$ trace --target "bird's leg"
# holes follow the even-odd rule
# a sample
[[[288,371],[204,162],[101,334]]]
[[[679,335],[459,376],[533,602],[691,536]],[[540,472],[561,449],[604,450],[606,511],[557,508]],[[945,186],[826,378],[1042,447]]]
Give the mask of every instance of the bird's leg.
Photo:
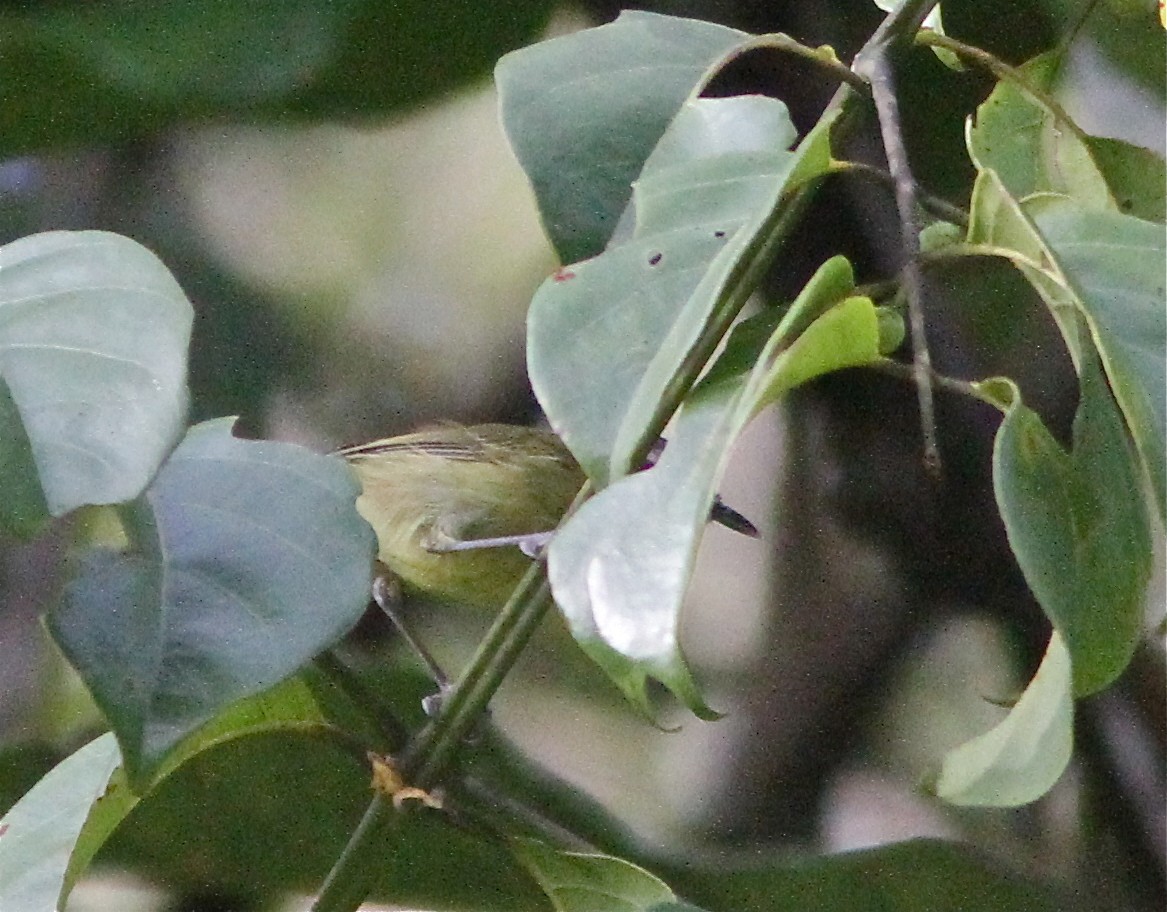
[[[516,546],[526,555],[533,559],[539,557],[554,535],[554,530],[542,532],[474,539],[458,539],[440,530],[435,530],[424,543],[425,549],[433,553],[451,553],[474,550]]]
[[[404,600],[399,578],[386,567],[379,564],[373,580],[372,589],[373,600],[392,623],[407,644],[422,662],[430,676],[438,687],[437,693],[423,699],[422,704],[427,715],[434,715],[440,706],[442,696],[450,687],[449,679],[425,646],[414,637],[408,626],[404,621],[400,610]]]
[[[439,530],[434,530],[424,542],[423,547],[431,553],[454,553],[475,550],[515,546],[529,558],[536,559],[540,557],[555,534],[555,530],[533,533],[473,539],[459,539]],[[727,505],[717,495],[711,507],[709,519],[735,532],[751,537],[758,537],[759,532],[752,522],[740,513]]]

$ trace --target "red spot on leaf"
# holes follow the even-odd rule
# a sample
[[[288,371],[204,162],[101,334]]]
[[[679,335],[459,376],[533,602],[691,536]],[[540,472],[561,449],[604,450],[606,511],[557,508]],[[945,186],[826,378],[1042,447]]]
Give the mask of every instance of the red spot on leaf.
[[[0,824],[0,836],[3,836],[7,832],[9,828],[7,824]]]
[[[575,277],[575,273],[566,269],[559,269],[553,276],[553,280],[556,282],[565,282]]]

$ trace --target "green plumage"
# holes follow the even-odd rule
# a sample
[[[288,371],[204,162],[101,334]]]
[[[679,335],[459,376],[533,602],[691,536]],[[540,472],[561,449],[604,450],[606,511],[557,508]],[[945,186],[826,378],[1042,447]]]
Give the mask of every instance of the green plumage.
[[[401,579],[406,591],[445,601],[493,609],[503,604],[531,562],[516,546],[446,553],[431,550],[442,543],[545,532],[554,529],[585,479],[576,461],[553,433],[529,428],[495,424],[468,426],[449,425],[340,450],[359,478],[363,490],[356,507],[377,533],[380,560]]]

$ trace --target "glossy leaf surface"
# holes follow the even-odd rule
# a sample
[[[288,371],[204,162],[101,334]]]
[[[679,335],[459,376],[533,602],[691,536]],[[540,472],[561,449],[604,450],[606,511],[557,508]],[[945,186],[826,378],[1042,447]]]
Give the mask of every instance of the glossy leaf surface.
[[[16,531],[33,532],[47,512],[57,517],[85,504],[111,504],[133,499],[143,490],[181,434],[187,409],[186,365],[193,309],[166,267],[149,251],[130,239],[105,232],[48,232],[27,237],[0,248],[0,380],[7,391],[0,390],[0,468],[3,487],[15,493],[0,515]]]
[[[823,266],[775,327],[771,314],[744,324],[731,336],[726,352],[682,408],[666,448],[654,467],[618,481],[585,503],[553,540],[549,553],[549,573],[556,599],[580,645],[604,668],[632,701],[647,709],[647,677],[659,679],[700,716],[712,716],[683,660],[677,637],[679,616],[697,550],[731,445],[752,416],[792,388],[830,370],[867,363],[879,357],[879,321],[870,299],[846,296],[853,287],[850,266],[837,257]]]
[[[495,71],[504,129],[533,187],[545,228],[562,262],[571,263],[599,254],[606,246],[630,198],[631,187],[660,138],[707,69],[725,53],[748,38],[747,34],[706,22],[627,10],[613,23],[532,45],[502,58]]]
[[[598,257],[566,268],[545,282],[533,299],[528,319],[528,364],[533,386],[552,423],[591,478],[602,484],[640,466],[632,464],[640,440],[657,418],[662,399],[684,371],[694,371],[744,302],[741,274],[763,256],[768,232],[780,216],[783,193],[795,172],[806,180],[830,161],[826,120],[791,153],[784,150],[793,135],[781,103],[763,98],[698,99],[685,104],[636,184],[632,203],[635,225],[630,236]],[[720,124],[716,134],[707,130],[711,118]]]
[[[77,839],[94,803],[101,799],[120,760],[117,744],[112,735],[103,735],[61,762],[0,819],[0,909],[27,912],[54,912],[58,909],[67,867]]]
[[[374,545],[372,532],[355,511],[356,483],[341,461],[283,443],[242,441],[231,436],[229,419],[196,426],[167,462],[150,488],[126,515],[132,548],[123,553],[95,550],[82,557],[61,605],[49,615],[49,628],[114,726],[133,782],[148,778],[171,747],[230,703],[281,681],[339,638],[356,622],[367,603]]]
[[[1041,99],[1012,81],[1002,81],[979,108],[968,135],[970,155],[980,170],[994,170],[1014,198],[1021,200],[1035,193],[1052,192],[1071,196],[1091,208],[1107,208],[1115,205],[1102,174],[1093,160],[1090,146],[1074,125],[1049,108]],[[1027,84],[1044,93],[1051,91],[1059,65],[1057,57],[1049,55],[1034,59],[1017,71]]]

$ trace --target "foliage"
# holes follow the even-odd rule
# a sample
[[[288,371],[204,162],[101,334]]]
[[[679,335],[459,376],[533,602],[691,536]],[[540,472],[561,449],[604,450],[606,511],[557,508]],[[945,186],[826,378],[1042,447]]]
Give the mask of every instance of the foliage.
[[[597,832],[591,809],[577,807],[542,829],[474,798],[453,765],[477,747],[464,741],[540,615],[549,586],[578,643],[632,701],[652,715],[649,681],[658,680],[699,717],[716,717],[682,655],[677,634],[681,602],[730,447],[752,418],[816,376],[851,367],[895,372],[907,300],[858,286],[845,257],[827,259],[794,300],[742,313],[823,178],[848,166],[835,157],[868,91],[829,51],[792,48],[791,40],[646,13],[626,13],[614,22],[507,54],[496,68],[504,127],[535,191],[547,231],[564,264],[538,290],[529,310],[528,371],[540,403],[596,489],[565,523],[433,720],[417,718],[417,681],[398,676],[377,690],[351,682],[327,660],[366,606],[374,537],[353,506],[358,489],[341,461],[284,443],[235,439],[229,418],[185,428],[191,305],[161,262],[133,240],[100,232],[43,233],[0,248],[0,475],[7,495],[0,523],[25,538],[81,510],[67,586],[47,625],[113,728],[50,773],[0,821],[0,908],[54,909],[107,839],[128,857],[197,883],[183,860],[133,843],[134,821],[199,830],[199,863],[241,883],[240,865],[269,874],[261,889],[309,888],[338,856],[316,908],[353,908],[372,891],[400,902],[515,909],[796,908],[934,908],[937,884],[955,884],[984,909],[1057,908],[1054,898],[1004,877],[957,847],[928,842],[811,861],[678,863],[611,835],[584,853],[561,832]],[[1127,666],[1140,635],[1155,521],[1166,518],[1162,161],[1145,150],[1084,134],[1048,96],[1057,58],[1043,55],[1016,69],[994,62],[997,86],[968,128],[968,152],[976,172],[966,225],[935,223],[923,263],[995,256],[1013,265],[1046,304],[1076,367],[1080,397],[1070,449],[1056,441],[1011,378],[929,379],[1001,410],[992,467],[998,507],[1018,564],[1053,627],[1045,662],[1000,725],[949,754],[933,783],[937,795],[956,804],[1017,805],[1044,795],[1070,760],[1074,699],[1105,689]],[[333,82],[335,69],[377,58],[367,25],[384,5],[354,2],[247,8],[274,21],[261,80],[231,40],[233,19],[214,19],[204,49],[224,65],[207,69],[155,39],[180,5],[97,4],[85,13],[3,11],[3,72],[22,81],[96,28],[90,55],[72,55],[64,78],[4,116],[10,152],[84,137],[86,105],[105,135],[128,135],[177,118],[307,116],[316,111],[365,111],[415,97],[350,100]],[[781,101],[759,96],[706,97],[702,91],[737,57],[760,45],[804,53],[844,83],[814,129],[799,137]],[[359,829],[367,750],[395,752],[408,783],[429,791],[444,785],[453,815],[376,795]],[[253,832],[290,811],[311,851],[300,855]],[[508,27],[484,46],[528,35],[542,9],[518,3],[525,15],[485,17]],[[908,43],[930,4],[912,3],[889,19],[893,39]],[[921,32],[918,40],[983,65],[985,53]],[[490,875],[470,884],[448,882],[449,858]],[[433,26],[394,45],[414,53],[442,37]],[[278,47],[300,28],[315,36],[289,58]],[[667,423],[670,443],[652,468],[641,470]],[[133,122],[103,115],[132,95]],[[182,15],[211,17],[215,4],[193,4]],[[254,785],[270,772],[274,799]],[[882,32],[866,53],[886,53]]]
[[[495,16],[473,18],[473,29],[459,4],[381,3],[376,0],[341,0],[334,2],[271,0],[245,4],[209,0],[160,4],[144,0],[117,0],[76,6],[56,4],[9,4],[0,10],[0,82],[22,88],[0,114],[0,133],[4,155],[76,144],[139,136],[171,123],[227,116],[245,122],[305,120],[327,115],[362,119],[413,104],[454,89],[486,67],[499,52],[530,40],[544,24],[551,4],[514,0],[495,7]],[[387,70],[410,74],[408,79],[378,78]]]

